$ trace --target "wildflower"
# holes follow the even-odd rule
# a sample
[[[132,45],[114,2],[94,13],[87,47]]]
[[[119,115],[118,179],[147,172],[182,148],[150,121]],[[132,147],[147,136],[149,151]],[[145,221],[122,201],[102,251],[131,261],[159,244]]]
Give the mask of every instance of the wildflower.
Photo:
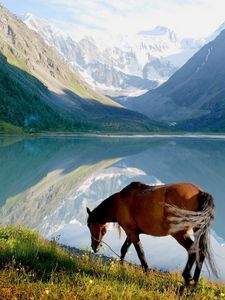
[[[223,297],[225,296],[225,293],[222,293],[221,291],[220,296]]]
[[[94,281],[90,279],[89,282],[90,283],[92,284],[93,282]]]
[[[45,292],[48,296],[49,293],[49,290],[47,289],[46,288]]]

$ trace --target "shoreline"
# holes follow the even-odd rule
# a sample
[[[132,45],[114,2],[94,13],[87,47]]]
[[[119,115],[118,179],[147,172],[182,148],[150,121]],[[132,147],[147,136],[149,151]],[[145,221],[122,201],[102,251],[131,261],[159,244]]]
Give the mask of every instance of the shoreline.
[[[206,139],[225,139],[225,133],[217,134],[219,133],[163,133],[153,133],[145,134],[147,133],[142,134],[134,133],[135,134],[129,133],[125,134],[121,133],[122,134],[116,133],[62,133],[47,133],[25,134],[16,134],[0,133],[0,138],[5,138],[3,137],[11,138],[9,137],[31,138],[38,138],[42,137],[47,138],[55,137],[53,138],[70,137],[85,137],[89,138],[93,137],[106,138],[132,138],[136,139],[151,138],[185,138]]]

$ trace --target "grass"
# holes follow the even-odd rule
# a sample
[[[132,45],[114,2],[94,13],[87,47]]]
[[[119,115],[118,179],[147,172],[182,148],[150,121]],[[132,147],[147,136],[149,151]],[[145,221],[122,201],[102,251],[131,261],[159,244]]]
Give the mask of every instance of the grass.
[[[197,288],[188,289],[183,287],[182,277],[178,274],[174,273],[163,273],[156,271],[150,271],[147,275],[143,273],[140,267],[127,265],[122,266],[114,260],[110,259],[105,262],[101,257],[97,257],[87,252],[79,256],[68,252],[59,247],[56,242],[50,242],[43,239],[37,232],[21,227],[0,227],[0,299],[66,299],[64,300],[74,299],[156,299],[225,299],[225,286],[221,284],[217,284],[210,282],[205,279],[201,279]]]
[[[23,132],[24,132],[22,128],[15,126],[9,123],[5,122],[1,120],[0,121],[0,133],[11,134],[23,134]]]

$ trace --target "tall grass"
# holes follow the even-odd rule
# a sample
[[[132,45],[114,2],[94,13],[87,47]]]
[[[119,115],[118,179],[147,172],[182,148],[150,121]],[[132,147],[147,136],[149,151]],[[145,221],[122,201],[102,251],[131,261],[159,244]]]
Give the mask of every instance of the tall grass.
[[[54,242],[50,242],[43,239],[37,232],[21,227],[14,227],[10,227],[0,228],[0,299],[66,299],[64,300],[76,299],[158,299],[225,299],[225,286],[221,284],[215,284],[202,278],[197,288],[188,289],[184,287],[182,278],[179,274],[163,273],[156,271],[150,271],[147,275],[142,272],[140,267],[127,265],[122,266],[116,261],[112,259],[104,263],[101,257],[91,255],[87,251],[78,256],[70,253],[62,249]]]
[[[2,227],[0,230],[0,265],[3,269],[6,265],[7,266],[15,267],[16,269],[21,267],[26,269],[28,272],[30,271],[34,272],[36,277],[43,279],[49,279],[52,272],[62,271],[65,270],[68,272],[72,272],[76,265],[76,260],[74,260],[72,256],[65,252],[64,250],[57,246],[56,242],[50,242],[45,240],[35,231],[19,226],[10,226],[8,227]]]

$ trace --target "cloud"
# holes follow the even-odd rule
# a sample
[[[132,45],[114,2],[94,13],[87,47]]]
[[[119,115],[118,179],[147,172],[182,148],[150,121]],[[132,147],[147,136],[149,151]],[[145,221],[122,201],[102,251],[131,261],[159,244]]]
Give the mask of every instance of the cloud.
[[[70,23],[70,30],[79,28],[85,30],[96,29],[94,30],[105,31],[115,33],[128,33],[137,32],[141,30],[147,30],[155,26],[160,25],[170,27],[182,35],[197,36],[203,36],[209,34],[219,26],[225,19],[225,0],[138,0],[124,0],[111,2],[104,0],[49,0],[48,3],[62,11],[61,21],[67,17],[67,24]]]
[[[144,30],[148,30],[158,25],[166,26],[172,28],[179,34],[186,36],[194,36],[192,37],[206,36],[212,33],[219,25],[225,21],[225,0],[129,0],[117,0],[113,1],[105,0],[32,0],[26,1],[26,5],[22,3],[20,6],[27,7],[27,11],[36,14],[40,17],[46,18],[74,36],[81,31],[89,33],[98,31],[103,32],[128,34]],[[5,4],[14,2],[16,6],[16,0],[2,0]],[[19,6],[17,2],[18,11]]]

